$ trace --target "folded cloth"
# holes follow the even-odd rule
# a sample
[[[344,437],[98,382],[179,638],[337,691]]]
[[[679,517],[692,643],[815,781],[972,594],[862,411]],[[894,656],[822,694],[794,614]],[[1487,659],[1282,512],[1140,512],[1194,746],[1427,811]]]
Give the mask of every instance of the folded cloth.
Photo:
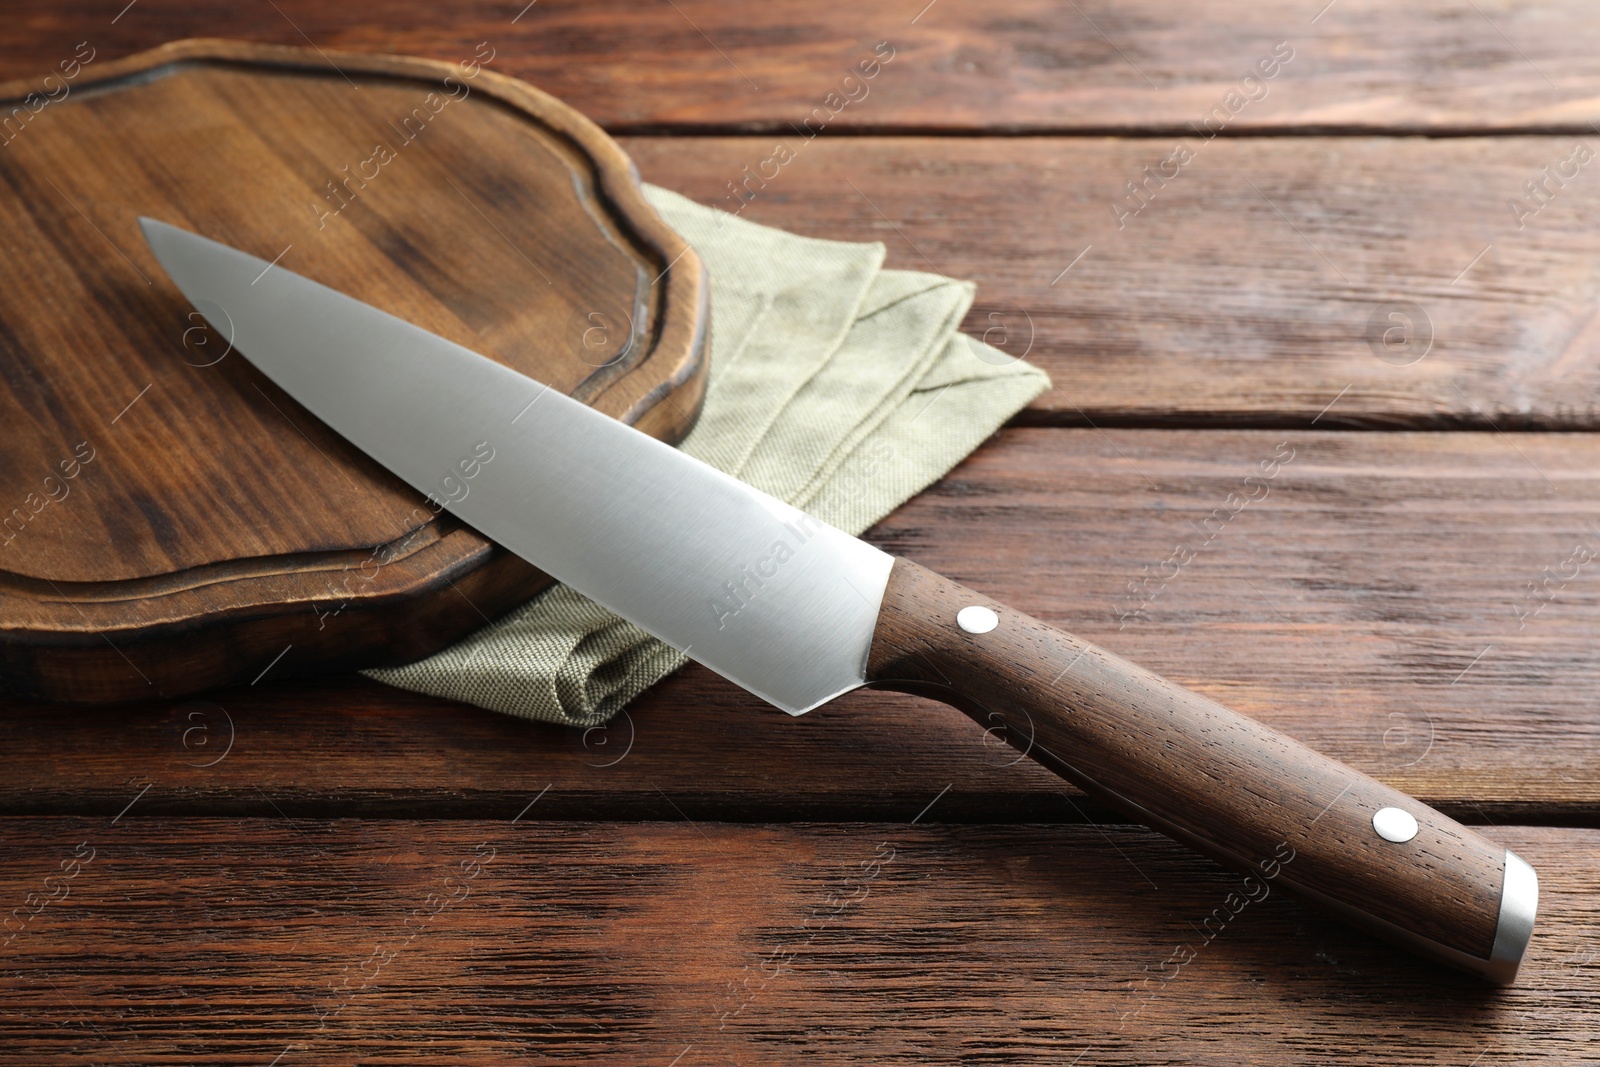
[[[859,534],[947,472],[1050,384],[1043,372],[957,330],[973,300],[974,285],[929,273],[881,269],[885,246],[812,239],[751,223],[647,185],[647,199],[701,256],[710,274],[713,348],[703,411],[681,449],[848,532]],[[514,611],[437,654],[408,665],[364,672],[379,681],[525,717],[587,727],[605,722],[652,684],[683,665],[687,657],[559,583]]]

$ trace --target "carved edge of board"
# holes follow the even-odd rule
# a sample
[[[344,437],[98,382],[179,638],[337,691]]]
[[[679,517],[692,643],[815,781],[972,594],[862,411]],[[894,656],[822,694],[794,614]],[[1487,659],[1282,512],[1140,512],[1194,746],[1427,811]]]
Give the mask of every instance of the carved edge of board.
[[[250,682],[270,663],[275,676],[308,675],[325,670],[404,663],[429,655],[550,585],[550,577],[466,527],[433,522],[424,546],[386,562],[347,595],[330,598],[329,574],[347,574],[415,537],[415,530],[386,545],[247,561],[225,561],[193,569],[176,582],[159,578],[127,583],[51,583],[0,573],[0,598],[26,607],[26,622],[0,633],[0,693],[20,698],[99,703],[177,696],[235,682]],[[556,98],[518,79],[480,68],[473,87],[495,102],[566,140],[588,164],[593,188],[615,224],[662,271],[656,330],[641,361],[676,358],[669,371],[648,381],[641,374],[595,375],[578,387],[588,404],[672,444],[691,430],[704,398],[709,350],[709,278],[697,254],[645,200],[635,164],[599,126]],[[100,95],[206,63],[327,75],[332,65],[342,72],[435,84],[460,73],[456,64],[440,60],[197,38],[178,40],[82,71],[75,92]],[[198,589],[228,589],[229,608],[196,614]],[[19,102],[38,89],[31,79],[0,82],[0,103]],[[343,632],[336,643],[319,640],[332,615]],[[296,642],[317,652],[289,659]]]

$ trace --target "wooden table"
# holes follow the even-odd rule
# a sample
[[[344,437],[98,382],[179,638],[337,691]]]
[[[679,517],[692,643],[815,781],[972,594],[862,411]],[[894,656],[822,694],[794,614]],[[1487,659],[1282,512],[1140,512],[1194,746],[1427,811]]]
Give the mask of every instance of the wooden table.
[[[1238,877],[1102,809],[989,739],[959,713],[911,698],[862,692],[793,722],[694,666],[661,685],[605,731],[563,731],[348,678],[244,688],[171,704],[102,708],[0,706],[0,901],[12,916],[0,947],[0,1061],[8,1063],[619,1063],[1455,1064],[1600,1063],[1596,885],[1600,846],[1600,160],[1600,9],[1581,0],[1216,2],[1201,16],[1174,0],[856,2],[661,0],[336,4],[306,0],[23,0],[0,19],[0,77],[41,76],[85,40],[105,59],[190,35],[463,58],[489,41],[497,68],[554,92],[616,133],[647,179],[717,205],[784,140],[804,147],[742,205],[744,217],[817,236],[885,241],[891,265],[975,279],[980,297],[966,324],[1046,367],[1056,387],[949,476],[877,527],[872,540],[1120,652],[1412,793],[1513,847],[1541,873],[1541,919],[1518,986],[1498,992],[1409,958],[1277,895],[1204,927]],[[1214,518],[1253,464],[1291,454],[1266,497]],[[863,90],[846,76],[882,43],[892,56]],[[1182,543],[1195,557],[1173,575],[1162,565]]]

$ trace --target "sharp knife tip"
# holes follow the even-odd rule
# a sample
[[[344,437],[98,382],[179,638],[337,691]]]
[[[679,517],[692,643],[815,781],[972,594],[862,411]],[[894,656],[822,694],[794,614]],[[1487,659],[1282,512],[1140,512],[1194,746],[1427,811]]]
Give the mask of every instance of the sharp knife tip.
[[[173,234],[180,234],[185,232],[174,226],[151,217],[145,216],[139,216],[137,221],[146,242],[154,248],[158,240]]]

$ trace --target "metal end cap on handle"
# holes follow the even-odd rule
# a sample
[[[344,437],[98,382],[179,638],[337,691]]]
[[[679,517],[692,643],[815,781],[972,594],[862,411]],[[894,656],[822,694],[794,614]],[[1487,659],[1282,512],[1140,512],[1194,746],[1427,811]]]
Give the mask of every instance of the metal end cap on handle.
[[[1538,878],[1532,867],[1508,849],[1505,854],[1505,865],[1498,923],[1490,959],[1482,972],[1485,978],[1500,985],[1509,985],[1514,981],[1532,934],[1535,923],[1538,903]]]

